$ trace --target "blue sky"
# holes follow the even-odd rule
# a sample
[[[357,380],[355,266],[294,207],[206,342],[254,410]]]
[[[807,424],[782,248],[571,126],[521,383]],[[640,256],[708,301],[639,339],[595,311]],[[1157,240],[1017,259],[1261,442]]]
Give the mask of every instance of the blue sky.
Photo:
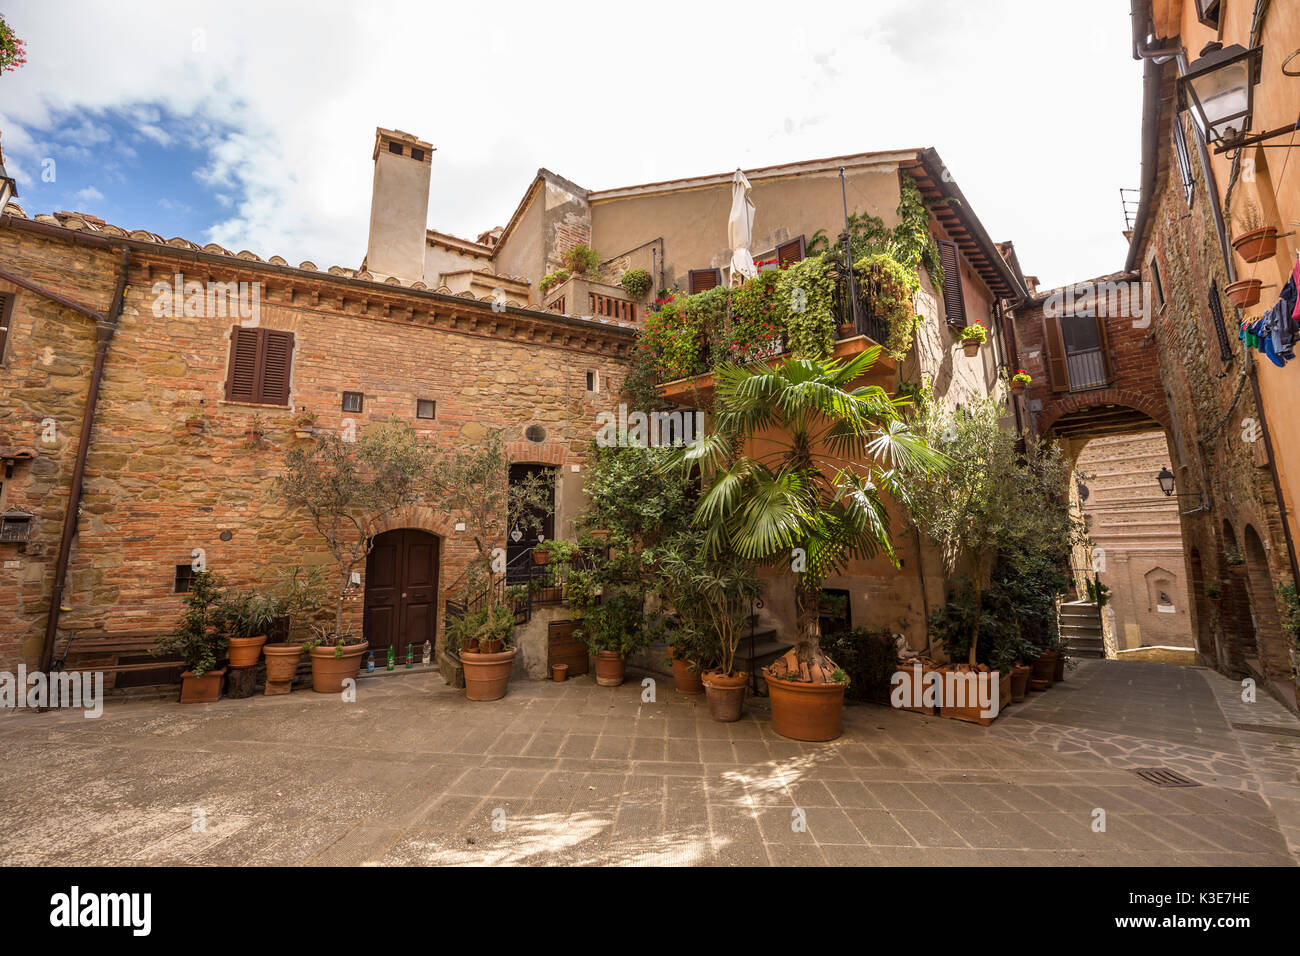
[[[6,0],[3,13],[27,46],[29,64],[0,78],[0,135],[27,214],[78,208],[120,225],[321,265],[358,266],[365,252],[375,126],[405,129],[435,144],[428,222],[434,228],[470,237],[506,221],[539,166],[596,189],[881,149],[935,146],[994,240],[1014,240],[1024,269],[1052,285],[1114,272],[1126,253],[1118,188],[1139,184],[1141,66],[1132,60],[1127,0],[854,0],[801,7],[751,0],[737,18],[734,5],[658,0],[654,20],[620,18],[619,7],[592,0],[569,0],[561,12],[535,2],[500,0],[492,6],[389,0],[288,4],[249,0],[136,0],[128,10],[112,0]],[[55,159],[56,182],[41,182],[43,163]]]

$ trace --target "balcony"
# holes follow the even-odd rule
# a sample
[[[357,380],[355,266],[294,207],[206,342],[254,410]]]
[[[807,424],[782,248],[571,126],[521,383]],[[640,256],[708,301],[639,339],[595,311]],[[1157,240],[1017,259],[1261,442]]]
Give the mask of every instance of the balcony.
[[[640,316],[641,308],[638,303],[630,300],[622,287],[594,281],[582,276],[573,276],[552,287],[543,294],[543,310],[560,314],[586,318],[601,318],[634,324]]]

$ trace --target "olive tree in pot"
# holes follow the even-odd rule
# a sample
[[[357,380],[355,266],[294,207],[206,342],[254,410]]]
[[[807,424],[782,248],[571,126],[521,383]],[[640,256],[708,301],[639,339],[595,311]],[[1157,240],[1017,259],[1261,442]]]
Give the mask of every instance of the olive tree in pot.
[[[283,627],[284,641],[268,642],[263,646],[266,668],[265,695],[290,694],[306,641],[310,639],[312,621],[330,601],[329,588],[325,580],[326,567],[321,565],[306,567],[296,565],[282,570],[274,592],[282,616],[276,623]]]
[[[763,672],[771,694],[773,727],[782,736],[811,741],[835,739],[841,732],[845,675],[821,649],[819,611],[822,583],[852,560],[866,560],[883,553],[896,566],[886,496],[906,505],[912,479],[940,469],[947,460],[910,429],[899,410],[909,400],[893,398],[880,386],[862,384],[883,350],[875,346],[850,359],[792,359],[777,367],[724,365],[715,370],[715,407],[704,435],[675,455],[677,463],[701,470],[706,488],[695,511],[695,522],[707,530],[706,543],[712,556],[732,555],[784,569],[793,577],[796,613],[795,649]],[[754,439],[762,434],[762,456],[753,455]]]
[[[288,452],[284,470],[275,481],[272,492],[289,506],[306,512],[334,558],[338,572],[333,623],[313,626],[313,635],[305,644],[312,661],[314,691],[333,694],[341,690],[345,680],[355,677],[369,643],[346,626],[345,609],[360,599],[360,574],[385,520],[398,509],[415,501],[429,470],[429,451],[424,441],[410,425],[395,417],[365,431],[352,443],[333,432],[324,434],[315,442],[295,446]]]
[[[213,702],[220,698],[225,668],[216,668],[219,657],[226,647],[227,638],[220,626],[218,608],[224,597],[224,580],[218,575],[205,570],[195,572],[185,599],[185,610],[175,631],[159,639],[153,652],[157,656],[179,657],[187,669],[182,674],[181,702]]]

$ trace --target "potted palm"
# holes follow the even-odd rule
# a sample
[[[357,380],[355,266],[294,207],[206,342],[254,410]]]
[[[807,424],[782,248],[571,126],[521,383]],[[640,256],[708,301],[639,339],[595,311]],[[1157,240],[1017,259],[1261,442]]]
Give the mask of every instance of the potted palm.
[[[964,327],[961,331],[960,338],[963,351],[967,357],[973,357],[977,355],[980,348],[987,338],[987,330],[982,326],[977,324]]]
[[[914,434],[887,392],[877,386],[857,384],[868,376],[883,350],[877,345],[849,359],[791,359],[777,367],[724,365],[716,369],[714,409],[704,433],[691,445],[678,450],[671,461],[689,470],[700,468],[705,486],[693,518],[705,529],[711,555],[730,555],[779,568],[792,576],[796,615],[795,649],[763,672],[771,695],[773,730],[786,737],[811,741],[835,739],[840,733],[846,675],[821,649],[819,613],[822,583],[849,563],[883,554],[897,567],[885,494],[905,500],[908,480],[940,468],[947,459]],[[761,432],[764,456],[751,458],[750,447]]]
[[[160,656],[179,657],[187,669],[182,674],[181,703],[214,702],[220,698],[225,668],[216,667],[220,655],[226,647],[227,639],[221,628],[217,610],[224,596],[224,583],[221,577],[208,571],[195,571],[185,599],[185,610],[176,629],[158,640],[153,653]]]

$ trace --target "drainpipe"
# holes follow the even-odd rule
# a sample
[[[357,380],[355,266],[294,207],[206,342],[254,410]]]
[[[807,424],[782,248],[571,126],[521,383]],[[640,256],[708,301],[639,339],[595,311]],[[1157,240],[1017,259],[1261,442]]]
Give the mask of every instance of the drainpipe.
[[[42,672],[48,673],[51,666],[72,544],[77,527],[86,464],[97,403],[108,349],[117,329],[124,300],[130,256],[129,249],[122,247],[120,254],[116,287],[107,317],[96,321],[97,341],[95,358],[82,421],[78,447],[57,559],[40,667]],[[33,290],[61,302],[67,301],[42,290]],[[79,309],[84,315],[87,310]]]

